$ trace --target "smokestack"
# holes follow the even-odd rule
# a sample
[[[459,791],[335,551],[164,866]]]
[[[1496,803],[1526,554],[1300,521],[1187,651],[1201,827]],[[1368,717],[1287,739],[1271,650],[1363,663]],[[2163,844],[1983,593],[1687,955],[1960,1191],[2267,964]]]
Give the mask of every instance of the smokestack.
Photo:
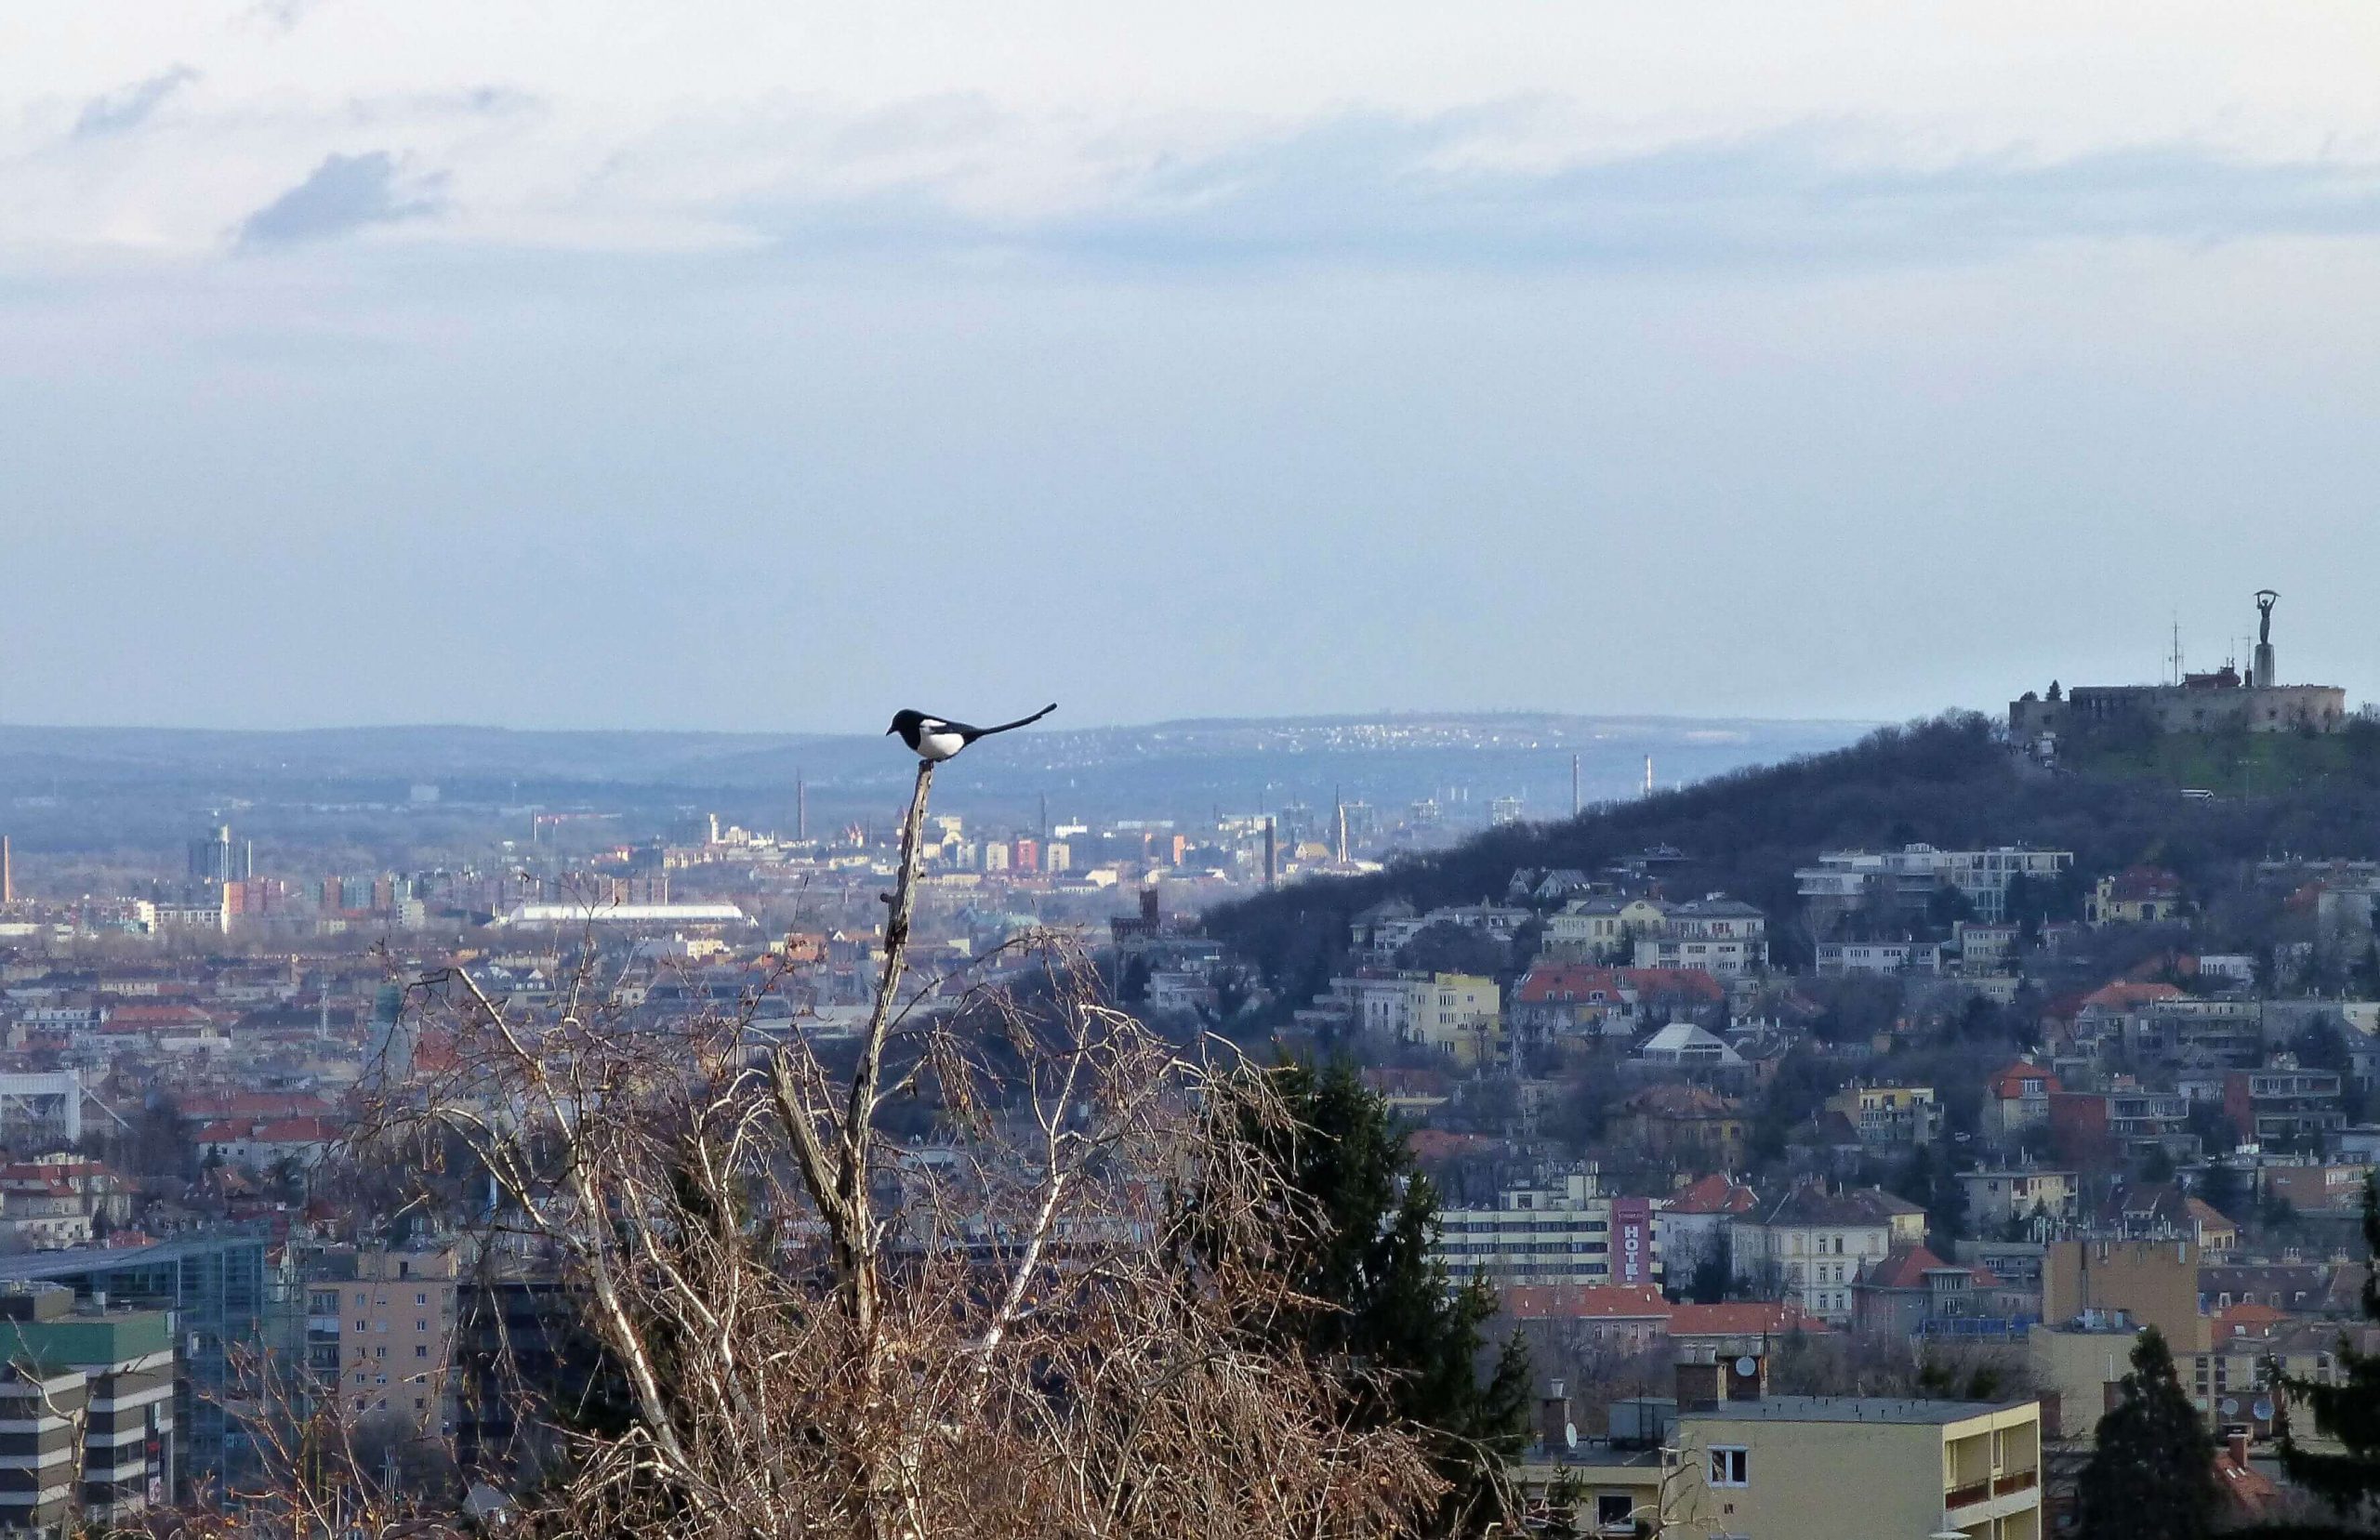
[[[1582,810],[1580,775],[1580,760],[1579,756],[1575,754],[1571,757],[1571,767],[1572,815],[1575,820]]]
[[[797,774],[797,841],[807,841],[806,792],[806,783],[801,772],[798,768]]]
[[[1648,754],[1645,757],[1643,793],[1646,796],[1650,796],[1654,790],[1654,767],[1653,757]]]
[[[1276,880],[1276,826],[1274,818],[1268,815],[1264,826],[1263,855],[1264,884],[1268,887],[1273,886]]]
[[[0,834],[0,907],[14,903],[12,851],[8,836]]]

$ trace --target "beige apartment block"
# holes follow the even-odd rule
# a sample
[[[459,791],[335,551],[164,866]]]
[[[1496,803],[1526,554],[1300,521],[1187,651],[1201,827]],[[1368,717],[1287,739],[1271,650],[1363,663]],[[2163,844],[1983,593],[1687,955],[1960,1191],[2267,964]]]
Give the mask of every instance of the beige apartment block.
[[[1684,1479],[1667,1498],[1669,1532],[1745,1540],[1892,1540],[1956,1533],[1976,1540],[2039,1540],[2042,1534],[2040,1407],[2032,1401],[1982,1403],[1872,1398],[1782,1396],[1735,1401],[1680,1414],[1674,1456]]]
[[[403,1415],[408,1422],[437,1431],[452,1419],[448,1400],[456,1316],[457,1260],[451,1249],[364,1250],[355,1253],[353,1279],[314,1285],[319,1291],[336,1287],[339,1295],[340,1397],[350,1417],[385,1413]]]

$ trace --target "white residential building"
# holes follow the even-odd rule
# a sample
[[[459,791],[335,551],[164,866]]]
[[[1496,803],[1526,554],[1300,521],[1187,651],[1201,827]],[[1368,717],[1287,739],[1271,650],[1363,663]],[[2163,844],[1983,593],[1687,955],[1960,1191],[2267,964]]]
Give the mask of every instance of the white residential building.
[[[1657,1212],[1651,1199],[1605,1196],[1593,1168],[1563,1174],[1553,1180],[1504,1189],[1493,1208],[1451,1208],[1442,1211],[1442,1230],[1437,1250],[1452,1283],[1460,1284],[1480,1272],[1499,1286],[1539,1284],[1659,1284],[1662,1275]]]
[[[1736,1218],[1730,1226],[1729,1247],[1735,1275],[1748,1284],[1837,1323],[1848,1323],[1853,1315],[1852,1287],[1863,1263],[1881,1260],[1897,1245],[1923,1244],[1926,1228],[1924,1209],[1873,1187],[1831,1193],[1814,1184],[1799,1188],[1766,1207]]]

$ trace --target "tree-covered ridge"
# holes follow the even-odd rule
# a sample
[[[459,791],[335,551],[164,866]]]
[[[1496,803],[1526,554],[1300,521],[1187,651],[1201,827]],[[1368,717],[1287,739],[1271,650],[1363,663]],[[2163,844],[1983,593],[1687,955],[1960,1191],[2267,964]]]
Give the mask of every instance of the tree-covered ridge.
[[[1395,896],[1424,907],[1501,895],[1515,868],[1599,870],[1655,848],[1672,847],[1684,858],[1660,870],[1673,894],[1726,891],[1781,917],[1795,905],[1795,869],[1824,849],[1894,847],[1917,840],[1951,849],[2016,844],[2074,850],[2080,877],[2153,862],[2195,885],[2239,862],[2285,851],[2346,857],[2380,854],[2380,726],[2358,720],[2344,736],[2341,774],[2206,800],[2180,797],[2172,787],[2134,779],[2043,770],[2019,762],[1994,719],[1969,712],[1876,731],[1852,747],[1717,777],[1686,788],[1592,808],[1574,820],[1501,826],[1447,851],[1399,861],[1381,874],[1302,881],[1210,912],[1208,931],[1259,965],[1268,982],[1297,998],[1319,990],[1346,942],[1348,918],[1367,906]],[[1790,935],[1775,937],[1779,964],[1799,964]]]

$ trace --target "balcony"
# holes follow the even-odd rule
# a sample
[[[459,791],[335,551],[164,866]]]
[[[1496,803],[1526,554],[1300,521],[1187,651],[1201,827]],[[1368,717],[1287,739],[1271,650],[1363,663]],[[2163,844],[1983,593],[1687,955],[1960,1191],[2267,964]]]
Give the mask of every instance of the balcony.
[[[2025,1511],[2038,1506],[2038,1470],[2028,1469],[2007,1472],[1947,1490],[1943,1497],[1946,1526],[1961,1528]]]

